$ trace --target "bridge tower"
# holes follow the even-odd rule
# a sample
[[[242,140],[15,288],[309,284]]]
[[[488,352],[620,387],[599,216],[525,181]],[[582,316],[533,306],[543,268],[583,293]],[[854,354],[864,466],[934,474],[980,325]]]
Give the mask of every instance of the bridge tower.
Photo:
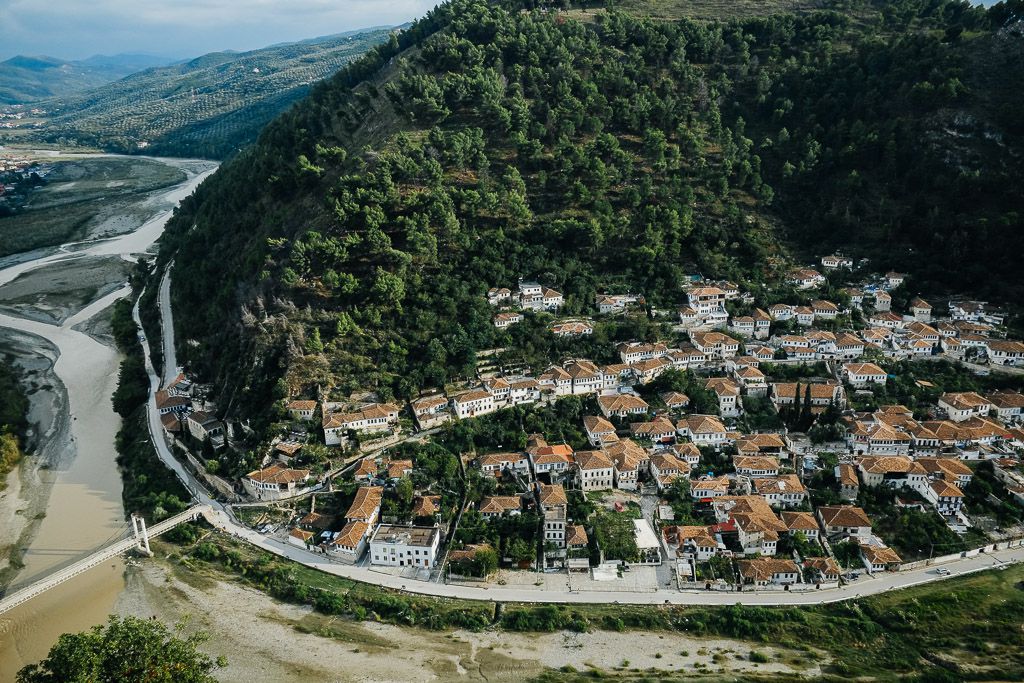
[[[153,554],[150,548],[149,539],[144,518],[134,513],[131,516],[134,537],[137,543],[138,550],[152,558]]]

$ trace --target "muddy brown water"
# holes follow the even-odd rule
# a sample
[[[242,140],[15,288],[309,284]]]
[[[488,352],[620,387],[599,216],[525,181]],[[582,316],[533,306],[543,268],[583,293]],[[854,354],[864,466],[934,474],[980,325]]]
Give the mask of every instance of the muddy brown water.
[[[60,465],[38,473],[44,485],[51,487],[45,513],[25,553],[24,566],[10,586],[15,589],[86,556],[123,534],[125,518],[121,497],[122,483],[115,461],[114,439],[121,420],[112,409],[111,397],[116,387],[119,355],[114,349],[73,328],[128,293],[122,289],[87,307],[60,326],[1,314],[0,325],[43,338],[60,351],[53,370],[67,393],[68,414],[56,418],[66,423],[55,432]],[[61,633],[81,630],[104,621],[124,587],[123,562],[117,559],[105,563],[0,616],[0,681],[13,680],[18,669],[43,657]],[[130,258],[149,249],[160,235],[171,211],[164,208],[132,232],[113,239],[64,246],[0,271],[0,285],[9,282],[22,273],[71,258],[84,258],[113,255]],[[203,173],[191,173],[186,181],[160,195],[163,206],[183,200],[214,168],[211,163]],[[0,545],[13,543],[18,539],[6,538],[0,528]]]

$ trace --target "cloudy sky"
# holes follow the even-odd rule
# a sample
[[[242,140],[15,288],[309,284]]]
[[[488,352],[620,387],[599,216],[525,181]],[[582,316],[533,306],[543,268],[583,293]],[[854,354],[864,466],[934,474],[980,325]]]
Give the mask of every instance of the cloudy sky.
[[[421,16],[441,0],[0,0],[0,60],[17,54],[46,55],[67,59],[80,59],[96,54],[141,53],[183,58],[225,49],[244,50],[373,26],[399,24]]]

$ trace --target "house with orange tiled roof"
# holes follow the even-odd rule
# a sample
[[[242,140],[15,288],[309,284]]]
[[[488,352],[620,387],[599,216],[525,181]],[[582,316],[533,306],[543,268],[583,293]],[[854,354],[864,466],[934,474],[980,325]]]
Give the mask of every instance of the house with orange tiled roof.
[[[830,538],[852,538],[857,541],[864,542],[870,539],[872,528],[870,519],[860,507],[849,505],[835,505],[831,506],[819,506],[816,511],[816,515],[826,536]]]
[[[644,342],[624,342],[617,345],[616,349],[621,359],[624,364],[630,364],[645,360],[663,357],[670,350],[666,344],[659,342],[652,343]]]
[[[663,416],[659,416],[648,422],[635,422],[630,424],[630,430],[633,437],[648,440],[655,443],[668,443],[674,440],[676,433],[676,428],[674,423],[669,419]]]
[[[848,382],[855,387],[866,387],[872,385],[885,385],[888,376],[885,370],[873,363],[865,362],[867,363],[845,363],[842,367],[842,373]]]
[[[615,294],[597,294],[595,297],[595,304],[601,314],[609,314],[623,311],[631,304],[637,304],[644,305],[644,296]]]
[[[365,551],[372,526],[365,521],[355,520],[349,522],[324,545],[325,552],[332,557],[353,561],[357,561]]]
[[[816,319],[833,320],[841,313],[840,307],[831,301],[823,300],[815,300],[810,303]]]
[[[522,501],[519,496],[486,496],[481,499],[478,509],[481,515],[487,518],[498,517],[505,515],[517,515],[521,513],[522,505]]]
[[[854,262],[852,258],[839,255],[830,255],[821,257],[821,264],[823,268],[831,270],[844,268],[851,269],[853,268]]]
[[[1017,424],[1024,420],[1024,394],[1018,391],[997,391],[987,395],[987,399],[993,407],[989,412],[990,417],[996,417],[1005,424]]]
[[[955,484],[961,488],[965,488],[970,485],[973,477],[973,470],[962,461],[957,458],[947,457],[918,457],[915,461],[923,467],[931,479],[941,479]]]
[[[858,455],[875,455],[879,456],[894,455],[906,455],[909,451],[912,439],[909,433],[902,427],[890,425],[884,422],[876,420],[857,420],[848,427],[847,436],[847,441],[853,451]]]
[[[984,345],[991,365],[1019,367],[1024,366],[1024,342],[1016,340],[1001,340],[996,339],[984,341]]]
[[[809,575],[812,583],[820,584],[823,583],[835,583],[839,581],[842,570],[834,558],[830,557],[822,557],[818,558],[806,558],[803,562],[803,566],[805,575]]]
[[[242,480],[243,487],[247,494],[259,500],[269,501],[287,498],[303,493],[308,490],[308,484],[310,480],[310,471],[303,469],[292,469],[278,463],[274,463],[266,468],[248,473]]]
[[[677,431],[679,435],[688,439],[699,446],[711,446],[722,445],[728,441],[728,431],[718,416],[708,415],[698,415],[694,414],[686,417],[677,422]]]
[[[669,391],[661,394],[660,397],[668,409],[672,411],[682,409],[688,406],[691,401],[687,395],[680,392]]]
[[[357,482],[367,481],[376,477],[379,470],[379,464],[373,456],[361,459],[357,464],[353,474],[354,478]]]
[[[565,543],[566,547],[566,565],[569,570],[585,571],[590,569],[589,540],[585,527],[580,524],[567,524],[566,529]]]
[[[729,477],[723,475],[718,477],[706,477],[690,482],[691,497],[696,500],[712,499],[722,497],[728,495],[731,484]]]
[[[500,453],[491,453],[482,455],[477,458],[477,463],[483,474],[494,477],[499,476],[502,472],[507,470],[517,472],[521,474],[528,474],[530,466],[527,455],[521,452],[504,452]]]
[[[649,461],[649,470],[652,478],[656,483],[659,491],[669,488],[677,479],[688,478],[690,471],[690,467],[688,463],[678,458],[670,451],[660,451],[651,455]]]
[[[779,463],[777,458],[768,456],[742,456],[738,455],[733,457],[733,463],[737,474],[753,478],[764,477],[774,477],[778,475],[779,469]]]
[[[413,517],[436,517],[440,515],[441,511],[441,495],[418,495],[413,499],[412,514]]]
[[[538,501],[544,517],[544,537],[545,543],[553,543],[559,548],[564,549],[567,529],[567,513],[568,501],[564,488],[560,485],[553,485],[537,484],[536,492]]]
[[[865,486],[874,486],[885,485],[897,488],[905,486],[922,493],[927,483],[928,473],[921,464],[906,456],[864,456],[857,459],[857,464],[861,479]]]
[[[691,342],[696,349],[710,359],[718,359],[723,360],[735,356],[739,348],[739,342],[733,338],[720,332],[714,331],[705,332],[692,330],[689,334]]]
[[[398,423],[400,409],[398,405],[390,403],[372,403],[363,406],[356,411],[345,413],[335,413],[328,418],[332,423],[339,425],[342,429],[360,432],[376,432],[383,431]]]
[[[865,567],[869,573],[877,573],[885,571],[897,571],[902,563],[902,560],[894,549],[884,546],[879,546],[864,544],[860,544],[860,556]]]
[[[816,287],[825,283],[825,278],[817,271],[810,268],[795,268],[788,273],[787,280],[788,282],[795,285],[799,289],[808,289]]]
[[[785,586],[800,583],[800,569],[792,559],[779,559],[771,557],[762,557],[749,560],[737,560],[737,567],[742,583],[746,585],[761,586],[774,585]]]
[[[639,361],[629,364],[639,384],[645,384],[652,381],[669,369],[673,368],[673,362],[665,356]]]
[[[720,537],[714,533],[709,526],[665,526],[662,530],[662,535],[671,558],[674,554],[678,561],[686,561],[686,567],[682,572],[689,574],[688,560],[692,559],[701,562],[708,561],[711,557],[726,552],[726,547]]]
[[[315,540],[315,535],[313,532],[304,530],[299,528],[292,528],[289,532],[288,542],[298,547],[306,548]]]
[[[741,389],[739,384],[731,378],[719,377],[710,377],[705,382],[705,388],[717,396],[719,412],[722,417],[738,417],[741,412],[741,404],[740,399]]]
[[[293,419],[300,420],[312,420],[317,407],[317,402],[314,400],[293,400],[286,403],[286,408]]]
[[[630,439],[626,438],[604,446],[604,451],[614,464],[614,484],[616,488],[628,490],[636,490],[640,471],[647,468],[650,462],[650,456],[647,451]]]
[[[954,483],[940,479],[935,479],[929,483],[925,498],[932,502],[941,515],[956,515],[961,509],[964,502],[964,495],[960,488]]]
[[[356,494],[345,515],[346,521],[362,521],[369,525],[373,524],[378,518],[383,497],[383,488],[376,486],[361,486],[356,490]]]
[[[801,533],[809,540],[818,540],[820,529],[816,518],[813,513],[802,511],[782,511],[780,515],[782,521],[790,535]]]
[[[534,472],[538,475],[547,473],[552,476],[562,475],[568,471],[573,462],[573,448],[567,444],[548,445],[546,441],[528,446],[527,453],[533,464]]]
[[[447,397],[440,395],[431,395],[416,399],[410,402],[410,407],[414,417],[420,429],[428,429],[445,423],[451,420],[450,403]]]
[[[714,499],[712,503],[716,518],[719,522],[732,521],[736,526],[739,542],[744,554],[749,555],[758,553],[768,556],[774,555],[780,535],[787,532],[786,527],[763,497],[756,495],[744,495],[742,496],[725,496]]]
[[[593,334],[594,328],[590,323],[583,321],[567,321],[553,324],[549,328],[554,336],[559,337],[571,337],[588,336]]]
[[[461,419],[483,416],[495,412],[497,408],[492,394],[484,389],[473,389],[459,393],[451,398],[451,402],[455,415]]]
[[[582,395],[599,392],[604,386],[604,373],[596,364],[587,360],[573,360],[566,363],[563,367],[564,371],[568,374],[571,380],[571,394],[576,395]]]
[[[741,386],[744,393],[749,396],[756,397],[763,397],[767,395],[768,391],[768,386],[765,374],[761,370],[756,367],[743,367],[737,369],[733,374]]]
[[[411,473],[413,469],[413,461],[408,459],[402,459],[400,460],[390,460],[383,463],[385,471],[385,477],[393,482],[403,478]]]
[[[786,457],[787,445],[785,438],[781,435],[776,433],[743,434],[734,441],[739,455],[771,455],[777,457]]]
[[[841,408],[845,405],[845,394],[840,383],[832,381],[824,382],[793,383],[787,382],[771,384],[771,398],[777,409],[802,404],[808,387],[810,387],[812,412],[817,414],[825,411],[830,405],[834,404]]]
[[[671,451],[676,457],[685,462],[693,469],[699,465],[701,454],[698,446],[692,442],[676,443],[671,447]]]
[[[648,404],[638,396],[633,394],[619,393],[620,394],[603,395],[598,397],[597,401],[602,413],[606,418],[615,417],[624,418],[634,415],[642,415],[648,412],[649,408]]]
[[[499,329],[505,329],[514,324],[520,323],[524,319],[523,314],[517,311],[503,311],[496,314],[493,318],[493,325]]]
[[[576,478],[579,488],[584,491],[607,489],[613,488],[614,482],[614,463],[606,454],[600,451],[577,451],[573,456],[576,469]]]
[[[948,392],[942,394],[938,400],[938,407],[946,412],[950,420],[957,422],[962,422],[974,417],[981,417],[989,415],[994,406],[989,400],[974,392]]]
[[[747,345],[745,349],[746,354],[760,362],[771,362],[774,358],[774,352],[770,347],[762,345],[752,346]]]
[[[807,498],[807,490],[796,474],[785,474],[776,476],[754,478],[752,483],[754,492],[763,497],[774,507],[796,507],[802,504]]]
[[[615,434],[615,427],[605,419],[598,416],[588,415],[583,420],[583,427],[587,434],[587,440],[597,449],[606,443],[610,443],[619,439]]]
[[[835,470],[835,477],[839,485],[839,492],[842,499],[848,501],[855,501],[859,492],[859,480],[854,466],[849,464],[844,463],[836,465]]]

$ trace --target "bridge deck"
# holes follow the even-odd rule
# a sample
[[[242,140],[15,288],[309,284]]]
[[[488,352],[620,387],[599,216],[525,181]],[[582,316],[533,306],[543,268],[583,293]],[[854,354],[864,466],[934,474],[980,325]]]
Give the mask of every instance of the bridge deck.
[[[107,560],[139,546],[136,539],[132,537],[114,543],[15,592],[0,599],[0,615],[56,586],[98,565]],[[195,519],[210,511],[209,506],[203,505],[195,505],[180,513],[156,524],[148,529],[148,536],[152,538],[160,535],[181,524]]]

